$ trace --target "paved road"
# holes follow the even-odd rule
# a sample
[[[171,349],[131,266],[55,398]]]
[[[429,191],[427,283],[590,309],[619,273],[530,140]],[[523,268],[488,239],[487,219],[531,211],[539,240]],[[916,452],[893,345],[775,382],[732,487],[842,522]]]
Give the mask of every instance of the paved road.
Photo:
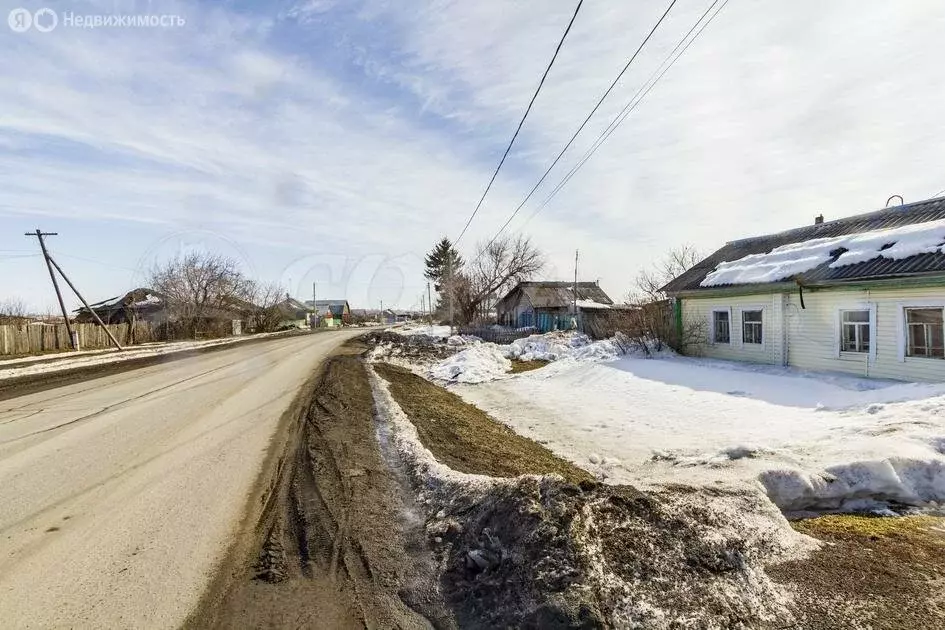
[[[190,614],[235,534],[280,418],[327,352],[355,333],[328,332],[244,345],[0,402],[0,617],[3,628],[96,627],[176,627]]]

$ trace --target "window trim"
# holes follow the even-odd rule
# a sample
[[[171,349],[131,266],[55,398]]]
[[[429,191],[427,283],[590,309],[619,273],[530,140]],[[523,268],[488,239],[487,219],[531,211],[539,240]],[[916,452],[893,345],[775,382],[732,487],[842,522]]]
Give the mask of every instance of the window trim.
[[[769,324],[767,314],[767,306],[762,303],[757,305],[744,305],[738,308],[738,346],[756,349],[765,349],[767,345],[769,332],[767,328]],[[748,343],[744,342],[744,312],[749,312],[760,311],[762,315],[762,338],[760,344]]]
[[[873,364],[876,360],[879,332],[877,326],[877,306],[875,302],[845,303],[836,309],[834,332],[834,358],[838,359],[847,358],[860,358],[865,355],[869,364]],[[871,335],[869,352],[841,351],[842,339],[842,313],[850,311],[868,311]]]
[[[908,356],[907,351],[908,341],[907,337],[906,314],[906,309],[925,308],[937,308],[945,310],[945,300],[940,299],[919,299],[900,302],[896,303],[897,319],[897,341],[898,361],[902,363],[907,362],[933,362],[939,366],[944,360],[940,358],[916,356]],[[945,313],[943,313],[943,320],[945,320]]]
[[[709,332],[708,337],[710,345],[733,346],[733,322],[734,324],[732,309],[731,307],[713,307],[709,313]],[[729,338],[728,342],[720,342],[715,339],[715,312],[723,312],[728,314],[729,320]]]

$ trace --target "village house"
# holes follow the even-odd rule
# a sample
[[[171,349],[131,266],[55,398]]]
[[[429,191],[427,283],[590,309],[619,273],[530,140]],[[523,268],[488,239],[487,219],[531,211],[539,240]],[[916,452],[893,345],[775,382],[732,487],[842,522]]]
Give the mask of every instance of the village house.
[[[350,324],[350,308],[348,302],[342,298],[335,300],[324,300],[308,301],[307,304],[313,304],[321,325],[329,327],[336,327]]]
[[[866,376],[919,381],[945,381],[945,212],[945,197],[918,202],[827,222],[819,216],[812,225],[770,235],[732,241],[662,288],[673,300],[678,328],[703,325],[707,334],[698,351],[708,357],[790,366],[807,369],[848,372]]]
[[[515,328],[534,328],[542,332],[561,329],[571,329],[573,323],[578,325],[581,318],[592,312],[610,309],[614,303],[596,282],[540,281],[522,281],[494,304],[498,324]],[[577,291],[577,317],[574,316],[575,296],[575,286]]]
[[[75,311],[76,314],[74,318],[77,323],[92,323],[96,321],[92,311],[106,324],[136,323],[144,321],[152,323],[163,323],[168,317],[165,298],[162,294],[147,288],[136,288],[123,295],[90,304],[91,310],[83,306]]]

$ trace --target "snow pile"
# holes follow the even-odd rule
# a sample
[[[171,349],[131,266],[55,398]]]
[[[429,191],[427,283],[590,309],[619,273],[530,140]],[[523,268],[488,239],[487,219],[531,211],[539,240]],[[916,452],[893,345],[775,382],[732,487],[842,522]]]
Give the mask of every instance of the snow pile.
[[[615,359],[620,353],[620,349],[613,340],[592,341],[588,336],[581,333],[562,333],[558,332],[541,335],[532,335],[526,338],[518,339],[506,346],[501,346],[503,353],[509,358],[524,361],[554,361],[565,358],[571,358],[579,361]]]
[[[430,377],[435,380],[464,383],[478,383],[494,380],[503,376],[511,369],[511,364],[496,344],[487,343],[474,345],[433,366],[429,371]]]
[[[542,442],[557,453],[612,482],[643,486],[677,482],[697,486],[749,488],[765,492],[777,506],[787,511],[842,511],[881,510],[900,504],[938,511],[945,502],[945,384],[903,384],[840,376],[820,379],[784,368],[729,364],[722,370],[719,362],[685,358],[655,359],[624,358],[607,363],[563,364],[539,378],[504,379],[487,388],[459,387],[456,392],[525,436]]]
[[[441,338],[447,338],[451,336],[451,326],[408,324],[402,327],[392,329],[392,331],[405,336],[420,335]]]
[[[710,286],[776,282],[810,270],[830,261],[839,249],[842,253],[828,266],[835,268],[856,264],[879,258],[899,260],[922,254],[935,253],[945,253],[945,219],[895,228],[829,238],[822,238],[780,246],[765,254],[753,254],[734,261],[722,262],[701,282],[701,286]]]

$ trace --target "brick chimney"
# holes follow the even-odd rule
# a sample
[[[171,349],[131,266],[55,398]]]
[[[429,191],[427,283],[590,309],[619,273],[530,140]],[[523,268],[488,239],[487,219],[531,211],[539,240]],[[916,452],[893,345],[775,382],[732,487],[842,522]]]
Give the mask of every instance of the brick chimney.
[[[824,223],[824,216],[825,215],[821,214],[817,216],[816,216],[814,220],[814,225],[820,225]]]

